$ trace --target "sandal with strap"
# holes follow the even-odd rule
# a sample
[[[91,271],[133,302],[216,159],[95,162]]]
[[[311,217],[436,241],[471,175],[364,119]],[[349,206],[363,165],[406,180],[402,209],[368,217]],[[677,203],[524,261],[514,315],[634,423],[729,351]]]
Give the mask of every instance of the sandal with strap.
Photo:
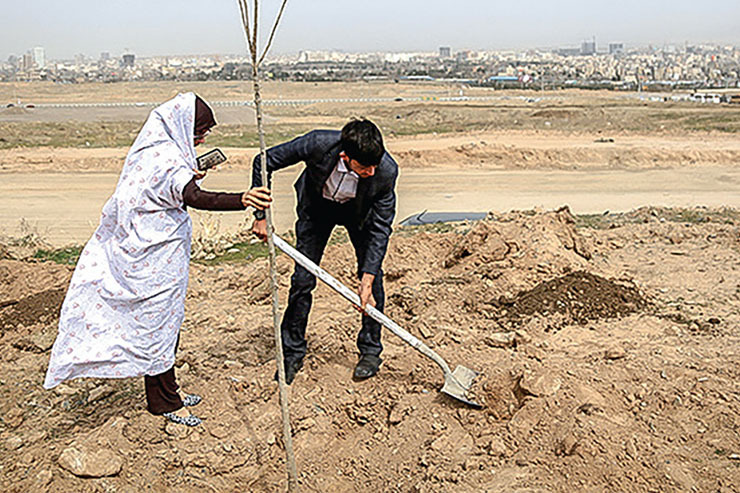
[[[169,421],[173,423],[178,424],[184,425],[190,427],[199,426],[203,421],[198,417],[194,415],[190,415],[186,417],[182,417],[177,415],[173,413],[164,413],[163,416]]]
[[[202,400],[201,396],[194,394],[186,394],[184,398],[182,400],[184,408],[185,407],[191,407],[196,405],[200,403]]]

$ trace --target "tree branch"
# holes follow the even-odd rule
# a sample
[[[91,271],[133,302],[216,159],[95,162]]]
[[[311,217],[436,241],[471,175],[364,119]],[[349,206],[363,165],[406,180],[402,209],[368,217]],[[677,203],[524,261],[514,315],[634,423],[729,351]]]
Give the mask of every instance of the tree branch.
[[[279,23],[283,14],[285,7],[287,3],[287,0],[283,0],[282,4],[274,24],[269,38],[265,48],[260,58],[258,63],[261,64],[268,52],[270,48],[277,29]]]
[[[249,19],[248,7],[246,4],[246,0],[238,0],[238,4],[240,9],[242,22],[245,32],[249,50],[251,54],[254,51],[252,45],[252,41],[250,32]]]
[[[254,24],[252,36],[253,36],[253,40],[252,44],[253,48],[253,54],[252,52],[253,62],[259,67],[258,56],[258,29],[259,7],[259,0],[254,0],[253,5],[254,3]]]

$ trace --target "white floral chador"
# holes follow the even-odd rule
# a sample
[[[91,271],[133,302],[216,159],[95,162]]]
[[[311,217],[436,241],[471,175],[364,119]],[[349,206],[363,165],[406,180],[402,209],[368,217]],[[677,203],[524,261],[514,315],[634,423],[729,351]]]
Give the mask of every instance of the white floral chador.
[[[192,225],[182,198],[183,187],[193,178],[196,156],[193,141],[195,94],[181,94],[153,110],[128,154],[114,193],[104,206],[99,225],[80,256],[61,310],[58,335],[53,347],[44,387],[51,388],[66,380],[82,377],[118,378],[160,374],[173,367],[179,329],[184,317],[184,302],[186,294]]]

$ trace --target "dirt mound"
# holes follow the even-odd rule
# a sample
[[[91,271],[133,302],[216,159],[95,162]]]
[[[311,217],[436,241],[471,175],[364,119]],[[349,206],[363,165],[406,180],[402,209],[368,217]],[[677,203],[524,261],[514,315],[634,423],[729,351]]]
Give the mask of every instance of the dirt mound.
[[[49,262],[43,263],[35,263],[10,260],[0,260],[0,303],[7,301],[17,302],[31,295],[47,290],[66,288],[74,267],[60,265]]]
[[[735,149],[684,149],[674,146],[663,148],[641,144],[634,145],[622,144],[618,139],[614,145],[595,144],[592,138],[587,144],[554,146],[538,146],[535,142],[517,145],[501,144],[507,140],[496,141],[492,139],[488,141],[472,141],[468,143],[444,148],[402,150],[394,152],[394,156],[407,168],[444,169],[452,162],[459,163],[461,167],[476,169],[561,169],[565,170],[586,169],[672,169],[676,167],[723,166],[740,161],[740,152]]]
[[[531,117],[542,118],[548,118],[552,119],[557,118],[565,118],[565,119],[584,115],[583,111],[564,109],[544,109],[532,113]]]
[[[17,106],[13,106],[2,109],[2,111],[0,111],[0,115],[17,115],[26,114],[30,112],[25,108]]]
[[[736,328],[740,322],[735,271],[740,263],[737,226],[730,224],[649,222],[589,230],[577,229],[568,210],[497,213],[476,224],[460,224],[441,234],[400,228],[392,238],[385,264],[388,314],[454,366],[459,364],[480,372],[472,391],[485,409],[473,410],[439,393],[443,381],[441,369],[397,338],[385,332],[382,370],[375,378],[361,382],[352,381],[360,316],[324,285],[316,289],[307,333],[309,354],[289,393],[294,443],[303,491],[654,491],[733,491],[740,480],[734,457],[740,452],[737,391],[739,349]],[[205,397],[193,411],[205,421],[195,430],[174,426],[146,413],[141,379],[72,381],[46,392],[41,385],[55,331],[53,319],[43,317],[42,304],[52,312],[58,300],[49,294],[69,281],[69,267],[0,261],[0,300],[19,300],[0,309],[2,315],[22,301],[42,315],[30,334],[24,329],[0,330],[0,449],[0,478],[8,491],[204,491],[278,491],[286,488],[269,299],[265,293],[266,259],[244,265],[192,265],[176,371],[183,389]],[[347,285],[356,287],[356,265],[350,244],[329,245],[322,266]],[[63,456],[87,459],[106,457],[121,470],[106,478],[80,478],[67,470]],[[281,303],[286,301],[292,264],[283,254],[278,261]],[[699,322],[712,323],[712,332],[694,330]],[[642,302],[646,297],[654,304],[647,313]],[[518,317],[509,319],[500,311],[507,308]],[[588,330],[577,323],[587,318]]]
[[[532,289],[518,293],[513,300],[502,296],[491,304],[499,309],[499,315],[512,321],[520,322],[527,317],[535,315],[547,316],[556,313],[564,315],[568,323],[584,324],[590,321],[626,316],[648,307],[648,302],[635,287],[618,283],[588,272],[580,271],[540,283]]]
[[[58,288],[37,293],[17,301],[9,300],[4,302],[0,302],[0,330],[8,330],[13,329],[19,326],[25,326],[37,324],[50,324],[57,320],[66,292],[66,288]]]

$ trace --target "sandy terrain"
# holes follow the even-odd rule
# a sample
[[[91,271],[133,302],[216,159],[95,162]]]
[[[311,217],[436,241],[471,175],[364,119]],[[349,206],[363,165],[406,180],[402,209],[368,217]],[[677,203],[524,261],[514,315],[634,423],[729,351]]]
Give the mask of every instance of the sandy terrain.
[[[568,203],[575,213],[630,210],[647,204],[684,207],[696,204],[740,207],[740,139],[724,136],[626,136],[611,143],[594,143],[594,136],[584,135],[569,136],[528,132],[473,132],[464,135],[418,136],[390,138],[387,145],[402,167],[398,187],[399,203],[397,221],[424,210],[449,211],[477,211],[521,209],[539,206],[552,209]],[[34,225],[56,246],[85,242],[97,225],[100,210],[114,188],[126,148],[64,149],[35,148],[0,150],[0,228],[12,233],[22,218]],[[208,176],[205,186],[215,190],[239,191],[250,182],[249,168],[255,149],[230,148],[226,150],[230,163]],[[276,223],[279,232],[291,229],[295,221],[293,183],[299,171],[298,167],[276,174]],[[244,214],[219,214],[222,233],[243,229]]]
[[[738,108],[642,102],[636,95],[573,91],[542,94],[465,89],[467,95],[495,95],[487,102],[315,105],[270,108],[270,143],[315,127],[337,127],[350,116],[365,115],[378,121],[400,166],[398,219],[419,211],[492,211],[485,222],[420,228],[396,228],[385,264],[388,315],[454,364],[481,371],[472,392],[485,408],[472,410],[438,393],[443,381],[440,369],[389,333],[385,335],[381,374],[367,382],[352,382],[358,315],[327,287],[318,287],[309,327],[309,355],[290,392],[294,442],[303,491],[676,492],[737,492],[740,479],[740,146]],[[205,420],[198,429],[180,429],[146,413],[141,379],[73,381],[47,392],[41,386],[72,266],[29,260],[40,243],[28,230],[16,231],[22,218],[53,247],[84,242],[97,224],[100,209],[114,187],[127,148],[147,110],[135,106],[124,110],[0,112],[0,238],[24,237],[0,246],[0,479],[3,491],[194,491],[284,491],[287,485],[274,371],[271,313],[265,260],[192,265],[177,371],[184,388],[205,397],[194,411]],[[248,83],[153,84],[96,85],[0,84],[0,98],[34,103],[163,101],[179,90],[195,90],[209,100],[250,99]],[[225,111],[210,144],[224,147],[230,163],[207,178],[206,188],[238,191],[247,182],[254,132],[248,111]],[[356,84],[266,84],[265,99],[289,99],[458,95],[459,86]],[[277,174],[275,186],[277,230],[292,228],[296,169]],[[321,264],[345,283],[355,286],[351,248],[338,237]],[[243,230],[245,214],[222,215],[220,234]],[[292,264],[284,255],[279,258],[281,304],[285,302]]]
[[[318,289],[309,330],[309,359],[291,389],[294,439],[302,486],[308,491],[465,491],[524,492],[545,491],[732,492],[740,482],[740,391],[737,368],[740,315],[740,240],[737,214],[704,223],[673,222],[664,210],[643,210],[608,229],[575,229],[569,212],[493,215],[489,221],[442,234],[397,232],[386,263],[389,314],[450,361],[482,371],[473,391],[485,409],[471,410],[438,393],[443,378],[437,367],[389,334],[385,336],[384,366],[378,378],[362,383],[351,382],[357,316],[324,287]],[[0,471],[7,491],[129,491],[151,487],[151,491],[273,491],[286,488],[270,330],[269,291],[264,279],[265,262],[211,267],[193,266],[178,371],[185,388],[206,397],[196,410],[207,420],[199,430],[181,430],[145,413],[141,381],[75,381],[48,393],[40,385],[55,332],[56,312],[71,271],[66,267],[5,261],[0,263],[0,324],[2,334],[0,436],[7,450],[0,460]],[[81,479],[60,466],[59,457],[71,448],[87,459],[105,457],[114,477]],[[353,260],[347,244],[330,247],[323,266],[351,285]],[[281,299],[286,297],[290,261],[280,257]],[[100,475],[102,466],[91,461],[90,474]]]
[[[630,210],[646,204],[687,207],[696,204],[718,207],[723,205],[740,208],[740,169],[720,167],[640,170],[596,170],[562,171],[464,169],[411,167],[402,171],[397,185],[398,203],[396,222],[424,210],[435,211],[484,212],[490,210],[502,211],[538,207],[552,209],[568,203],[576,213],[583,214]],[[0,184],[0,230],[19,236],[20,219],[31,225],[53,245],[58,247],[86,242],[98,224],[101,208],[112,192],[118,179],[117,172],[59,173],[37,172],[5,174]],[[275,222],[278,232],[284,232],[293,228],[296,220],[294,182],[300,169],[279,172],[274,180]],[[201,221],[218,221],[218,233],[228,234],[243,230],[251,223],[251,214],[235,213],[210,213],[191,211],[196,233],[201,230]],[[214,190],[241,191],[249,182],[246,170],[223,169],[208,176],[203,187]]]

